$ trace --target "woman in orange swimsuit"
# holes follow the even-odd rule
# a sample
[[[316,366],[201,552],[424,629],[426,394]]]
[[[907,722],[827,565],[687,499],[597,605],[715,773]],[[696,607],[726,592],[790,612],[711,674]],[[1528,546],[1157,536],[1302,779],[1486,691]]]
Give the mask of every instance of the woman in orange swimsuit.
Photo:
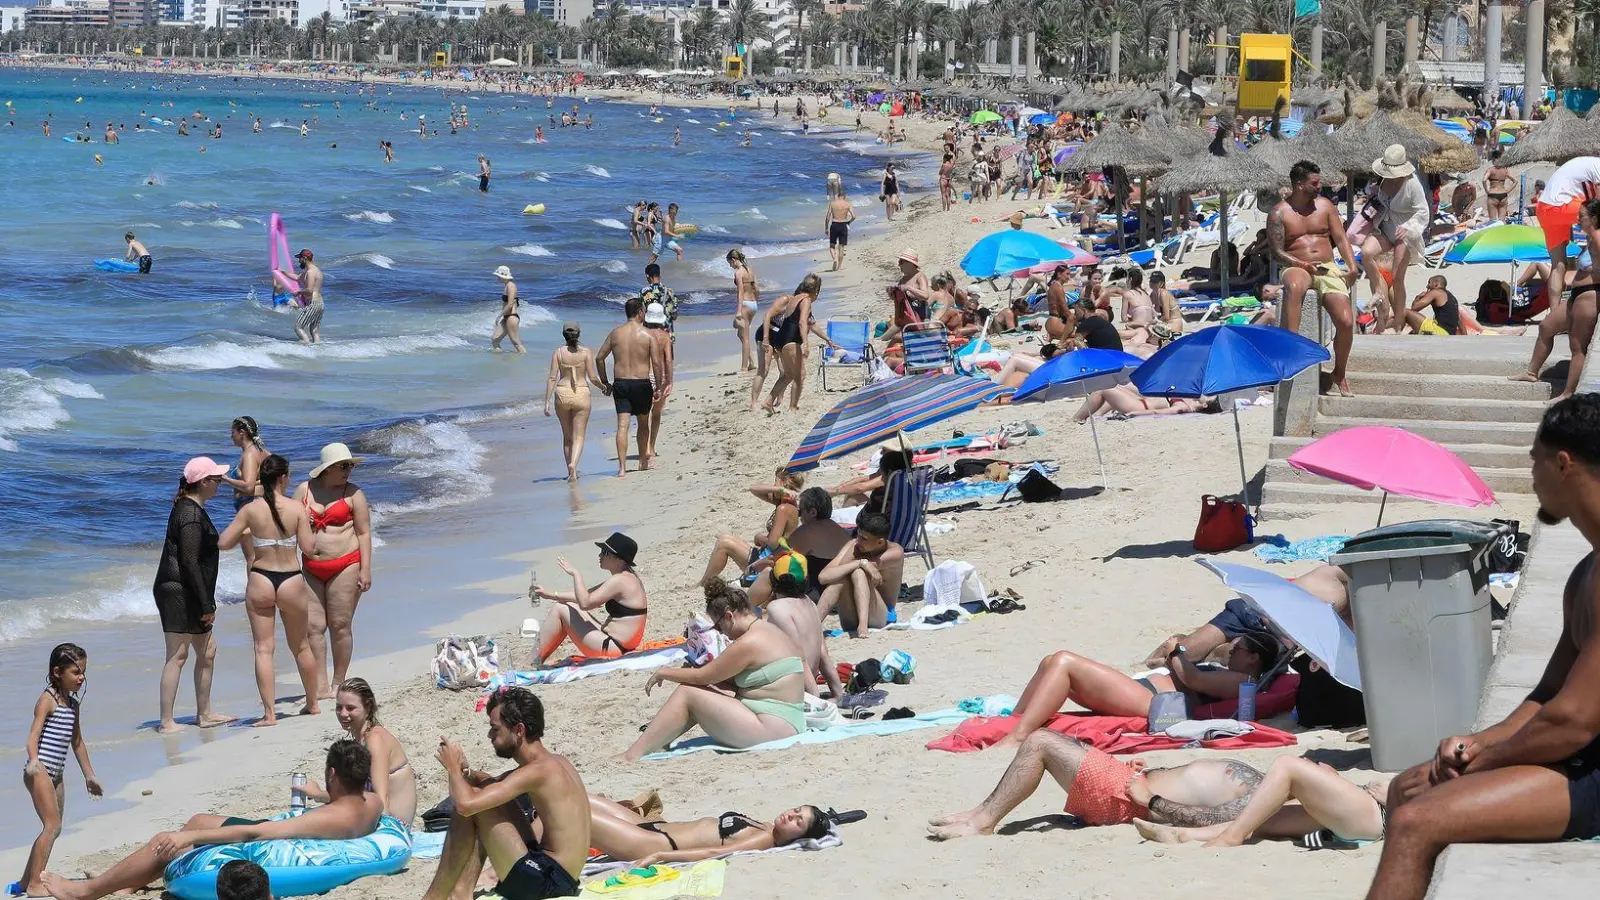
[[[317,668],[317,699],[333,699],[331,684],[345,681],[353,650],[352,624],[360,596],[371,588],[372,543],[369,503],[360,488],[349,481],[350,472],[359,461],[342,442],[323,446],[319,465],[311,470],[309,480],[298,487],[293,498],[305,508],[317,540],[314,550],[302,557],[302,572],[317,601],[308,607],[310,641]],[[328,681],[328,641],[331,634],[334,680]]]
[[[554,591],[537,584],[530,588],[531,598],[554,601],[541,624],[536,667],[542,667],[563,643],[570,639],[579,656],[587,658],[615,658],[638,648],[644,638],[648,601],[642,582],[634,570],[637,543],[618,531],[604,541],[595,543],[599,549],[599,565],[609,574],[601,583],[592,588],[585,586],[580,575],[565,558],[557,558],[558,565],[572,580],[574,588],[571,592]],[[605,615],[602,620],[591,611],[602,607]]]

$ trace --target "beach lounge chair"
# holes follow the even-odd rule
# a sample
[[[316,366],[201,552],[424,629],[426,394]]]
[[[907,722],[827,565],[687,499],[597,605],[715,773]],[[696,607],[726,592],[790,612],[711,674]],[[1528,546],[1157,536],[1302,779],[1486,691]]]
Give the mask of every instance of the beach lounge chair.
[[[946,330],[941,322],[908,324],[902,331],[901,338],[904,350],[904,375],[910,375],[926,372],[936,372],[955,369],[955,361]]]
[[[899,544],[907,556],[920,555],[930,570],[935,565],[926,530],[926,518],[933,482],[933,468],[925,465],[891,473],[886,483],[885,508],[890,520],[889,540]]]
[[[827,391],[826,372],[831,368],[859,368],[865,380],[875,352],[869,338],[871,323],[866,317],[835,316],[828,319],[824,325],[829,339],[845,351],[848,362],[830,358],[825,354],[819,354],[819,375],[823,389]]]

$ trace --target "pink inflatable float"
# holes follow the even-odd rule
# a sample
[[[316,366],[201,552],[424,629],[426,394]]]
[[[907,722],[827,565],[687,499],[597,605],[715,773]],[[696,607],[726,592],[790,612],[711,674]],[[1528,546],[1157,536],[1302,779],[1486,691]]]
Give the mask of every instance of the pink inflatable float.
[[[295,302],[301,287],[293,271],[294,262],[289,249],[286,228],[280,216],[276,213],[271,213],[269,220],[269,264],[273,282],[273,304],[278,305]]]

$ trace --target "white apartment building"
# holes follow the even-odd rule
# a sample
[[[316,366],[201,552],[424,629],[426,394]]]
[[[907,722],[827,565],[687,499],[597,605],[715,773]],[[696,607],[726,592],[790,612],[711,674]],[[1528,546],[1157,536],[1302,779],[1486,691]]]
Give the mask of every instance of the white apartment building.
[[[25,17],[28,7],[14,6],[0,6],[0,33],[24,30],[25,26]]]
[[[295,28],[300,27],[299,0],[238,0],[243,21],[277,21]]]
[[[485,0],[420,0],[420,11],[424,14],[437,19],[455,18],[467,22],[475,21],[484,15],[487,5]]]
[[[597,7],[603,7],[605,0],[525,0],[524,10],[527,15],[541,15],[555,22],[573,26],[593,16]]]
[[[300,0],[300,18],[302,26],[319,18],[326,12],[329,16],[332,23],[346,23],[349,18],[349,4],[344,0]]]

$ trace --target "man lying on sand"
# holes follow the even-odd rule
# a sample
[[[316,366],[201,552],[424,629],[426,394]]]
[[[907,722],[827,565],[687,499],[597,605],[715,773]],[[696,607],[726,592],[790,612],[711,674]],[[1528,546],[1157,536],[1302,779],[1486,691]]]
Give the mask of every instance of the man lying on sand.
[[[382,801],[374,794],[364,790],[371,772],[371,756],[365,747],[351,739],[342,739],[331,745],[326,758],[326,773],[329,802],[293,818],[273,822],[207,814],[192,816],[181,831],[156,834],[147,844],[94,879],[75,882],[47,872],[40,877],[50,895],[61,900],[94,900],[114,893],[142,888],[160,878],[167,863],[193,847],[281,839],[354,839],[374,832],[383,813]]]
[[[423,900],[470,896],[486,857],[500,879],[495,891],[506,900],[535,900],[579,894],[579,876],[590,846],[590,809],[586,789],[577,771],[565,757],[549,751],[542,743],[544,715],[540,699],[526,689],[511,686],[491,694],[488,700],[489,739],[498,758],[516,760],[516,769],[497,777],[468,769],[462,747],[442,737],[436,755],[448,775],[450,796],[455,805],[437,870]],[[530,803],[538,815],[531,824],[518,804]]]
[[[1140,819],[1178,826],[1200,827],[1233,821],[1245,809],[1263,776],[1251,766],[1235,760],[1203,759],[1170,769],[1145,769],[1141,761],[1126,763],[1070,737],[1046,730],[1034,733],[1024,741],[993,792],[981,804],[967,811],[935,818],[929,822],[929,835],[938,840],[992,833],[1005,816],[1036,791],[1046,770],[1068,793],[1065,812],[1092,826],[1124,824]]]
[[[1174,635],[1166,640],[1147,657],[1144,663],[1149,668],[1162,666],[1170,653],[1179,645],[1186,647],[1188,659],[1208,660],[1215,650],[1247,633],[1270,631],[1265,621],[1244,599],[1235,598],[1226,602],[1223,610],[1205,624],[1187,634]],[[1295,584],[1331,606],[1353,631],[1354,625],[1349,599],[1349,577],[1339,566],[1321,564],[1293,580]]]

